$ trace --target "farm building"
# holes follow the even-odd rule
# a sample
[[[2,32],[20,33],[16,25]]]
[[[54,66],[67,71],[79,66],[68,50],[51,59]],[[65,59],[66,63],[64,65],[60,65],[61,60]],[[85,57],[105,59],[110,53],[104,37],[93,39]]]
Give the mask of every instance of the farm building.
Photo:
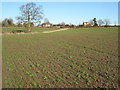
[[[88,22],[83,22],[83,26],[94,26]]]
[[[48,21],[47,23],[43,23],[42,26],[43,27],[52,27],[52,23],[51,25]]]
[[[83,22],[83,26],[86,26],[90,24],[87,22]]]

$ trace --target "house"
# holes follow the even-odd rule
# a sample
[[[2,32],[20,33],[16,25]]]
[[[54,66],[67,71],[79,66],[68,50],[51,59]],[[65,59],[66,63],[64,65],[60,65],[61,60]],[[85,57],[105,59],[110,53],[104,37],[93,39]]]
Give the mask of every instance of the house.
[[[83,26],[88,26],[90,24],[87,22],[83,22]]]
[[[83,26],[94,26],[88,22],[83,22]]]
[[[43,23],[42,26],[43,27],[52,27],[52,23],[51,25],[48,21],[47,23]]]

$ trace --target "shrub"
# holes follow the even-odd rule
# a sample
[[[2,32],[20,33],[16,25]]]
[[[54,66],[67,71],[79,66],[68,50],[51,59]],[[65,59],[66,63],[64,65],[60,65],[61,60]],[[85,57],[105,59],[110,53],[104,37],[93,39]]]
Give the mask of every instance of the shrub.
[[[17,33],[26,32],[23,30],[16,30],[12,31],[12,33]]]

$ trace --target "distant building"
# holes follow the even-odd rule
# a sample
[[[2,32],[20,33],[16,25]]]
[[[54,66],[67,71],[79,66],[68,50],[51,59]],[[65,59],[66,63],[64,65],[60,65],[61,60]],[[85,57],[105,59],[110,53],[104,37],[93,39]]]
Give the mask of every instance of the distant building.
[[[86,26],[90,24],[87,22],[83,22],[83,26]]]
[[[88,22],[83,22],[83,26],[94,26]]]
[[[52,27],[52,23],[51,25],[48,21],[47,23],[43,23],[42,26],[43,27]]]

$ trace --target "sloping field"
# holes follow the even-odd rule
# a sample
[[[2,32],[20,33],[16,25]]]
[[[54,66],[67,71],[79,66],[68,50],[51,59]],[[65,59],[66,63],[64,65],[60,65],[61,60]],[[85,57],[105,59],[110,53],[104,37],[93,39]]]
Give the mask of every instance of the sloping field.
[[[50,33],[44,33],[17,35],[3,35],[3,87],[6,88],[10,88],[24,87],[31,88],[35,87],[46,88],[82,88],[99,87],[106,88],[104,87],[114,88],[118,87],[118,57],[117,59],[118,53],[118,28],[83,28],[79,29],[71,29],[69,30]]]

